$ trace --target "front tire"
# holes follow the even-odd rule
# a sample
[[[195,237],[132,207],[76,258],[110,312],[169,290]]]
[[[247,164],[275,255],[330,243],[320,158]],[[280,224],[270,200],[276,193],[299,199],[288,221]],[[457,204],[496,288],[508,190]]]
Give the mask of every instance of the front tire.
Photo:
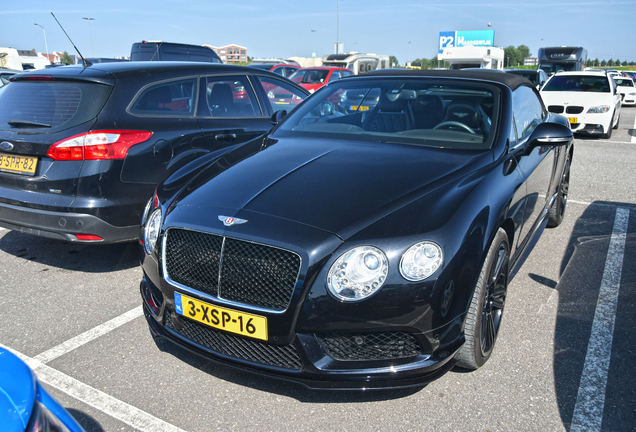
[[[606,133],[601,135],[601,138],[604,139],[610,139],[612,135],[613,127],[613,122],[614,118],[612,115],[612,118],[608,126]]]
[[[557,195],[555,202],[549,210],[547,227],[553,228],[558,226],[562,223],[568,198],[569,190],[570,171],[571,161],[570,154],[567,154],[564,166],[563,173],[558,186]]]
[[[471,370],[475,370],[482,366],[491,356],[500,327],[507,292],[510,248],[507,234],[503,229],[499,228],[489,249],[480,274],[467,314],[464,332],[466,341],[456,356],[457,366]]]

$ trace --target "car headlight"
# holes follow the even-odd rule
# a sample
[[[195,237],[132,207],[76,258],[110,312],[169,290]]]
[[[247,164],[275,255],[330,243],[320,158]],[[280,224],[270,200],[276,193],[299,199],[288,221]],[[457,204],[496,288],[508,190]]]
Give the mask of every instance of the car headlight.
[[[592,107],[586,112],[591,113],[605,113],[609,112],[610,108],[609,106],[595,106],[597,107]]]
[[[160,207],[151,214],[144,228],[144,248],[149,255],[154,249],[158,238],[161,225],[162,213]]]
[[[27,431],[30,432],[69,432],[69,430],[51,411],[38,401],[35,401],[33,412]]]
[[[402,256],[400,264],[400,272],[404,278],[410,281],[420,281],[427,278],[437,271],[443,262],[443,253],[440,246],[432,242],[424,241],[411,246]]]
[[[380,289],[386,280],[388,272],[388,260],[386,256],[380,249],[370,246],[361,246],[350,250],[341,255],[332,265],[327,276],[327,286],[330,292],[337,298],[344,301],[358,301],[368,298]]]

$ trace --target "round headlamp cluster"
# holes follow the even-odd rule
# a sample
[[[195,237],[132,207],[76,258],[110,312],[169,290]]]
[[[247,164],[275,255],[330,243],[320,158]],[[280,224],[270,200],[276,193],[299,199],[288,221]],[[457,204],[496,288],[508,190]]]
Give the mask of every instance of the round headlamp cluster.
[[[330,267],[327,277],[327,288],[334,297],[343,301],[352,302],[363,300],[375,294],[383,285],[387,279],[389,267],[387,257],[383,251],[375,247],[369,246],[360,246],[343,253]],[[432,242],[424,241],[411,246],[403,255],[400,262],[400,274],[409,281],[420,281],[429,277],[439,269],[443,262],[443,253],[440,246]]]
[[[161,226],[162,213],[160,208],[158,208],[152,212],[149,217],[144,228],[144,247],[147,253],[151,253],[154,249],[158,238]]]
[[[388,273],[388,261],[386,255],[379,249],[369,246],[362,246],[347,251],[334,262],[329,271],[327,278],[327,285],[332,294],[337,298],[344,301],[356,301],[364,299],[372,295],[379,290],[385,281]]]
[[[431,242],[420,242],[410,247],[403,255],[400,264],[400,271],[403,277],[410,281],[418,281],[426,279],[434,273],[441,266],[443,258],[443,254],[440,246]]]

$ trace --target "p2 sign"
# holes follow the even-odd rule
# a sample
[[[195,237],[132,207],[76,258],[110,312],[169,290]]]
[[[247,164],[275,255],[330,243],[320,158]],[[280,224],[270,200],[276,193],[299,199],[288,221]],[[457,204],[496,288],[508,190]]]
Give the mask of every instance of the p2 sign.
[[[442,53],[444,49],[454,47],[456,38],[456,31],[447,31],[439,33],[439,38],[438,53]]]

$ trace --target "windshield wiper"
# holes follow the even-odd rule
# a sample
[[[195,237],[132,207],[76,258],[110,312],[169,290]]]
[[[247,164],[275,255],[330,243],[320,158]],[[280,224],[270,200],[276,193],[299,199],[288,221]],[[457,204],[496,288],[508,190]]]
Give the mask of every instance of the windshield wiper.
[[[37,127],[50,128],[53,127],[49,124],[42,123],[38,122],[23,120],[10,120],[6,122],[11,126],[30,126]]]

